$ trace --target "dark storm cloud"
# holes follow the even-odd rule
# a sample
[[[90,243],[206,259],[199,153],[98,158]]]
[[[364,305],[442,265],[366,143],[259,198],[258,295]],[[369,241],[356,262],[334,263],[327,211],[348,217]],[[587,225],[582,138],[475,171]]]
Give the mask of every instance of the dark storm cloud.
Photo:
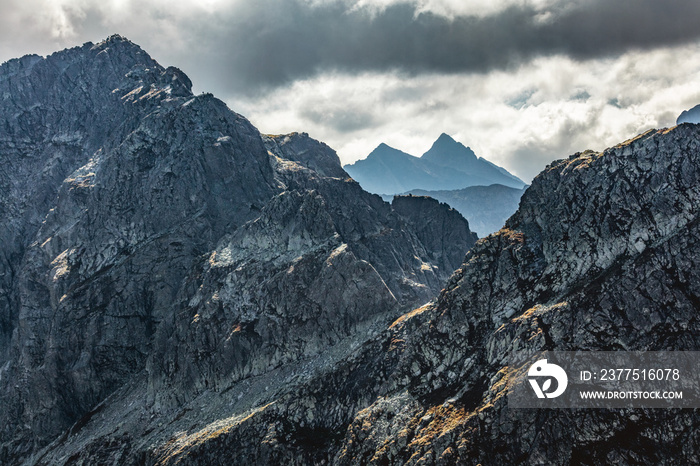
[[[158,59],[181,66],[194,77],[203,88],[232,96],[241,92],[263,91],[328,70],[355,73],[369,71],[400,71],[413,75],[429,72],[439,73],[484,72],[520,64],[538,56],[562,54],[581,60],[615,55],[633,49],[646,49],[695,41],[699,36],[700,1],[694,0],[573,0],[551,2],[548,11],[529,6],[512,6],[487,16],[458,16],[450,18],[426,11],[420,12],[416,0],[408,0],[383,8],[361,7],[347,0],[261,0],[217,3],[210,11],[192,4],[157,1],[142,4],[130,3],[118,8],[109,2],[64,0],[53,5],[51,15],[67,23],[59,27],[49,14],[36,15],[44,3],[39,0],[0,0],[7,14],[0,17],[0,51],[11,48],[18,52],[57,50],[58,46],[75,45],[82,40],[99,40],[114,32],[125,35],[141,45]]]
[[[338,132],[345,133],[359,130],[375,126],[379,123],[374,114],[368,111],[351,107],[349,108],[341,104],[331,105],[331,108],[318,108],[321,106],[300,109],[299,113],[301,117],[313,123],[326,125]]]
[[[695,41],[700,35],[697,19],[700,15],[700,3],[696,0],[596,0],[562,3],[545,12],[529,7],[512,7],[486,17],[459,16],[452,19],[428,12],[418,13],[413,3],[396,4],[370,14],[366,8],[351,9],[344,2],[330,2],[313,5],[296,0],[283,2],[264,0],[248,6],[239,6],[212,23],[212,17],[189,33],[198,35],[198,42],[208,45],[196,54],[196,63],[208,68],[217,67],[216,75],[226,76],[226,83],[217,83],[217,87],[228,87],[233,91],[251,90],[277,86],[327,70],[350,72],[398,70],[409,74],[475,72],[486,72],[519,64],[537,56],[563,54],[581,60],[614,55],[633,49],[646,49]]]

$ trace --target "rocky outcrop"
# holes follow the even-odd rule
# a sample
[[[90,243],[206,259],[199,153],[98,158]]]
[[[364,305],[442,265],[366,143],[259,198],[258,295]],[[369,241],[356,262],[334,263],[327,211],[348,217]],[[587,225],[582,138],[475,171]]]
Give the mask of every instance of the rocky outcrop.
[[[263,139],[269,151],[279,158],[296,162],[300,165],[314,171],[320,175],[325,177],[348,178],[347,173],[342,169],[340,160],[336,153],[328,146],[320,142],[311,139],[307,133],[292,133],[287,135],[264,135]]]
[[[416,197],[398,198],[392,207],[333,167],[333,151],[302,134],[266,138],[212,95],[192,96],[181,72],[163,69],[122,37],[43,58],[27,57],[0,67],[4,98],[1,124],[16,131],[3,139],[2,240],[2,362],[0,380],[2,463],[57,464],[696,464],[699,419],[695,410],[517,410],[507,405],[511,376],[522,368],[508,365],[515,350],[695,350],[699,349],[700,243],[697,232],[700,199],[700,126],[686,125],[645,134],[600,153],[584,152],[554,163],[535,179],[504,229],[474,244],[462,260],[473,239],[462,217],[437,201]],[[31,111],[49,104],[59,109],[50,120],[51,111]],[[76,140],[54,129],[76,128]],[[106,75],[106,89],[89,77]]]
[[[522,368],[509,366],[509,355],[518,350],[698,350],[699,257],[697,228],[700,203],[700,130],[687,124],[668,130],[653,131],[600,153],[584,152],[553,164],[537,177],[523,198],[520,209],[501,231],[475,244],[436,301],[405,314],[345,358],[296,387],[279,391],[268,403],[249,410],[246,415],[180,435],[168,448],[155,450],[149,458],[169,464],[208,464],[225,452],[232,461],[246,463],[427,464],[694,464],[699,420],[694,410],[518,410],[509,408],[507,394],[509,377]]]
[[[295,387],[349,352],[400,313],[432,298],[474,242],[469,235],[434,252],[408,220],[377,196],[364,192],[342,169],[334,151],[302,134],[263,138],[249,122],[209,94],[193,96],[189,79],[177,68],[164,69],[136,45],[118,35],[98,44],[89,44],[44,58],[29,56],[0,66],[0,110],[2,171],[0,242],[0,463],[142,462],[146,456],[173,446],[179,434],[257,409],[281,387]],[[447,224],[437,226],[434,233],[449,239],[452,229],[469,232],[465,219],[453,216]]]
[[[454,248],[453,244],[466,244],[473,245],[478,238],[476,234],[471,231],[468,224],[462,221],[462,217],[458,212],[447,205],[429,197],[408,195],[410,196],[395,196],[392,202],[392,208],[407,221],[420,240],[430,252],[431,263],[439,266],[441,270],[449,269],[451,264],[462,259]],[[436,229],[446,231],[444,235],[435,235]]]

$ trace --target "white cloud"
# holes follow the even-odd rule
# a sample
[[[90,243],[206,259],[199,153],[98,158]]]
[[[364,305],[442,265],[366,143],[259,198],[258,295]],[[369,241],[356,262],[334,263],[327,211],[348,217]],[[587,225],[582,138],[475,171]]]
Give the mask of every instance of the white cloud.
[[[305,131],[335,148],[345,164],[366,156],[381,141],[417,156],[426,151],[441,132],[447,132],[486,158],[511,170],[528,181],[550,161],[586,149],[602,150],[650,128],[673,125],[679,112],[700,102],[700,46],[687,46],[682,48],[628,53],[619,58],[580,62],[561,56],[538,59],[511,72],[493,72],[488,74],[403,76],[395,74],[326,74],[281,88],[260,99],[229,101],[232,108],[248,116],[263,132]],[[343,112],[353,115],[371,112],[374,124],[347,132],[336,115]]]
[[[528,181],[549,161],[586,148],[602,149],[649,128],[672,125],[679,112],[700,103],[700,53],[698,45],[630,52],[611,58],[578,61],[562,56],[537,57],[519,67],[485,73],[441,74],[425,71],[413,76],[390,71],[368,72],[357,57],[346,73],[323,71],[304,80],[293,74],[284,86],[260,94],[244,93],[229,85],[243,63],[254,64],[270,59],[251,51],[249,60],[226,62],[226,52],[253,50],[243,36],[226,35],[251,17],[273,30],[284,10],[263,7],[276,5],[274,1],[255,2],[248,0],[202,0],[137,2],[132,0],[0,0],[3,13],[0,17],[0,61],[32,52],[45,54],[86,41],[98,41],[115,32],[127,36],[164,65],[180,66],[193,80],[195,89],[210,91],[227,100],[232,108],[248,117],[264,132],[305,131],[335,148],[346,164],[366,155],[382,141],[416,155],[423,153],[441,132],[448,132],[483,156],[510,169]],[[529,7],[541,12],[541,22],[552,22],[564,10],[590,1],[536,0],[410,0],[419,11],[430,11],[447,16],[463,15],[492,16],[511,7]],[[404,0],[348,0],[362,10],[381,11]],[[298,57],[276,56],[280,61],[298,65]],[[299,0],[313,6],[339,0]]]

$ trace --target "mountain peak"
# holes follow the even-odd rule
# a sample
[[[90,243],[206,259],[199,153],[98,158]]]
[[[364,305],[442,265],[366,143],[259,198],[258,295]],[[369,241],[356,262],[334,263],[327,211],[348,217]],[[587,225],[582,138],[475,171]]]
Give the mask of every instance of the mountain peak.
[[[110,47],[122,47],[125,49],[131,49],[135,52],[145,53],[141,47],[127,38],[118,34],[114,34],[95,44],[89,42],[83,45],[87,46],[94,50],[102,50],[106,49]]]
[[[382,142],[368,155],[367,159],[393,159],[397,157],[401,158],[406,157],[416,158],[406,153],[387,144]]]
[[[106,38],[103,42],[109,43],[110,42],[128,42],[133,44],[131,41],[124,36],[115,33]]]
[[[381,143],[365,158],[343,168],[368,191],[379,194],[395,194],[404,193],[414,189],[439,190],[461,189],[470,186],[488,186],[492,184],[501,184],[520,189],[526,184],[502,168],[483,159],[479,159],[472,150],[454,139],[446,133],[442,133],[427,152],[419,158]]]
[[[445,166],[458,166],[467,163],[473,163],[477,161],[477,157],[472,150],[454,139],[446,133],[442,133],[427,152],[420,158]]]
[[[444,144],[445,143],[450,143],[454,144],[456,143],[458,144],[456,140],[446,133],[441,133],[441,134],[435,142],[435,144],[440,143]]]

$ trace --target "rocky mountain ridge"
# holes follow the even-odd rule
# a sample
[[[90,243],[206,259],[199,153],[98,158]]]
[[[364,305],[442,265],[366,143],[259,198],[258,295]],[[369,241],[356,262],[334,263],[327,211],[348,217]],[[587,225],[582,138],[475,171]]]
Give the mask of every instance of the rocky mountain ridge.
[[[139,463],[152,444],[137,449],[137,440],[165,446],[178,421],[201,426],[265,400],[267,388],[255,385],[259,379],[291,387],[368,336],[376,326],[433,297],[476,239],[461,216],[444,205],[415,206],[422,214],[442,219],[438,230],[448,237],[435,249],[413,225],[412,206],[402,206],[402,213],[365,191],[343,171],[333,150],[303,134],[264,137],[246,120],[210,94],[192,95],[190,80],[178,69],[161,67],[140,48],[123,37],[114,36],[98,44],[90,43],[43,58],[31,55],[0,66],[0,123],[5,129],[0,144],[2,160],[0,286],[0,463],[71,463],[86,455],[87,463],[126,460]],[[211,398],[207,412],[185,415],[203,398]],[[105,440],[118,431],[121,440]],[[79,444],[79,451],[62,452]],[[102,418],[105,430],[94,424]]]
[[[365,158],[343,168],[365,189],[376,194],[388,195],[404,193],[417,189],[434,191],[462,189],[469,186],[486,186],[498,184],[521,189],[525,186],[524,182],[500,167],[474,154],[472,150],[443,133],[421,157],[416,157],[382,143]]]
[[[152,460],[169,464],[207,464],[226,451],[231,461],[248,463],[397,464],[695,464],[700,420],[695,410],[665,409],[514,409],[508,405],[507,390],[524,368],[509,366],[509,355],[516,351],[574,350],[609,351],[646,350],[697,350],[700,259],[697,230],[700,201],[700,126],[683,125],[668,130],[652,131],[600,153],[588,151],[554,163],[534,180],[519,209],[503,230],[476,243],[436,301],[405,314],[323,374],[242,417],[179,438],[178,447],[157,452]],[[304,428],[289,426],[288,419],[305,418]]]
[[[668,130],[652,131],[600,153],[584,152],[550,165],[524,194],[519,211],[507,222],[505,229],[475,245],[436,303],[400,325],[388,338],[406,341],[400,356],[404,366],[392,378],[400,387],[361,412],[351,426],[336,459],[369,458],[377,462],[401,463],[562,464],[662,464],[695,463],[699,420],[695,410],[519,410],[509,407],[506,395],[509,381],[521,368],[508,366],[508,355],[515,350],[698,350],[698,288],[693,280],[700,272],[697,229],[700,195],[696,184],[700,175],[700,127],[683,125]]]
[[[508,405],[508,389],[523,369],[509,364],[509,355],[519,350],[698,350],[700,293],[700,126],[687,124],[646,133],[599,153],[588,151],[552,163],[532,183],[502,230],[475,243],[465,220],[447,206],[423,197],[397,197],[393,206],[368,193],[336,167],[333,151],[304,134],[265,136],[211,95],[195,96],[172,84],[187,82],[178,71],[163,69],[127,40],[117,37],[46,58],[25,58],[0,67],[1,124],[11,129],[0,143],[3,172],[0,312],[4,337],[0,376],[1,463],[47,464],[696,464],[700,421],[696,410],[519,410]]]

